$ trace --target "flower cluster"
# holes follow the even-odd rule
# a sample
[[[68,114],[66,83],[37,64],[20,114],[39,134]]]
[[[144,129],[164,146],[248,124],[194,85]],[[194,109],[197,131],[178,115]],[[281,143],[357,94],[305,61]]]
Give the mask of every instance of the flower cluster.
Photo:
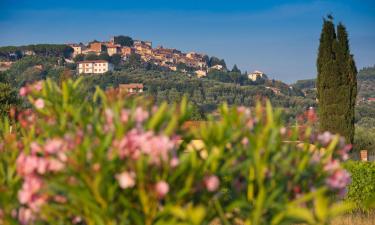
[[[142,154],[148,155],[150,158],[150,163],[155,165],[159,165],[163,161],[168,161],[170,152],[175,148],[176,144],[176,140],[173,140],[166,136],[162,135],[156,135],[151,131],[141,131],[137,129],[131,129],[122,139],[113,141],[113,147],[118,150],[119,158],[123,159],[128,157],[132,159],[137,160],[140,156]]]
[[[24,96],[23,97],[28,95],[32,93],[33,92],[38,92],[42,90],[43,86],[43,81],[38,81],[32,84],[30,84],[20,88],[19,93],[20,96]]]
[[[311,126],[317,119],[314,110],[310,109],[302,120],[309,125],[291,128],[283,123],[279,114],[274,112],[268,102],[266,108],[259,103],[253,111],[245,107],[231,108],[223,104],[220,117],[185,128],[191,109],[187,101],[171,106],[164,103],[158,108],[134,96],[126,99],[114,97],[110,99],[98,89],[92,101],[85,95],[81,95],[78,81],[64,81],[64,90],[51,81],[44,83],[39,82],[23,87],[19,94],[27,97],[34,107],[19,114],[16,128],[17,135],[7,141],[0,141],[0,161],[9,161],[16,172],[17,187],[13,188],[15,193],[9,199],[19,198],[14,206],[8,207],[2,202],[4,198],[0,196],[0,219],[9,217],[10,212],[15,211],[11,216],[18,219],[23,224],[55,223],[57,214],[62,223],[85,224],[174,224],[178,222],[186,224],[209,224],[219,217],[226,224],[236,224],[235,218],[246,224],[269,224],[272,220],[277,224],[312,223],[288,211],[295,202],[307,213],[315,213],[314,203],[320,193],[327,201],[327,208],[321,210],[328,214],[318,224],[328,224],[327,220],[331,217],[330,208],[334,203],[332,193],[343,194],[350,180],[349,174],[341,167],[340,162],[347,159],[351,145],[345,145],[344,140],[328,132],[321,134],[313,133]],[[11,145],[14,160],[3,159]],[[5,135],[0,135],[0,139],[5,139]],[[287,213],[287,217],[279,217]],[[308,215],[310,219],[316,215]],[[45,90],[40,91],[45,84]]]
[[[66,154],[72,146],[68,143],[69,138],[66,140],[58,138],[54,138],[46,141],[43,146],[35,142],[32,142],[29,147],[29,154],[25,150],[19,154],[16,162],[17,168],[17,172],[23,179],[23,183],[21,188],[18,193],[18,201],[25,206],[19,212],[19,219],[22,224],[25,224],[34,219],[34,214],[39,212],[41,208],[48,200],[48,195],[39,192],[43,189],[43,180],[42,176],[48,173],[55,173],[63,170],[68,159]]]

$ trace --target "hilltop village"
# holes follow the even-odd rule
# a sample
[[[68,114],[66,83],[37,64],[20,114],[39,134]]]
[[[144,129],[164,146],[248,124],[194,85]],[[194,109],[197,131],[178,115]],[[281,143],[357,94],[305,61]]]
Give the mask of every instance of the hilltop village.
[[[224,63],[218,64],[220,63],[210,66],[208,64],[209,59],[207,55],[194,52],[184,53],[179,50],[171,48],[164,48],[163,46],[153,47],[151,41],[132,40],[125,36],[112,37],[110,41],[93,41],[88,44],[78,43],[70,44],[68,45],[74,49],[73,56],[82,55],[99,55],[106,52],[110,56],[117,55],[115,54],[121,55],[121,59],[125,61],[129,59],[134,54],[140,57],[143,62],[147,62],[176,72],[179,67],[183,67],[182,72],[192,71],[199,77],[206,76],[208,71],[211,69],[222,70],[227,70]],[[109,63],[102,60],[94,61],[86,61],[78,62],[79,73],[104,73],[114,68]],[[121,41],[125,39],[127,41]]]

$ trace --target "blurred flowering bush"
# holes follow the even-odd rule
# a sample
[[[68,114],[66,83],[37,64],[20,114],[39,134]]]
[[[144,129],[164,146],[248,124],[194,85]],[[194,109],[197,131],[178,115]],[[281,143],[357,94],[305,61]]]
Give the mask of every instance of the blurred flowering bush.
[[[311,126],[316,119],[312,111],[308,112],[302,125],[289,128],[284,127],[280,118],[280,112],[274,111],[268,103],[264,107],[259,103],[252,113],[248,108],[230,108],[225,105],[221,107],[219,119],[211,118],[195,129],[183,126],[192,110],[186,100],[172,106],[165,104],[155,107],[146,99],[135,96],[123,96],[113,90],[105,93],[98,88],[92,99],[86,98],[80,80],[63,82],[60,86],[48,80],[21,88],[20,95],[28,99],[34,108],[18,113],[16,120],[2,120],[1,125],[0,160],[0,224],[86,224],[90,225],[145,224],[289,224],[293,223],[326,224],[334,217],[350,208],[351,204],[338,202],[339,197],[345,194],[346,186],[350,181],[349,174],[341,167],[340,162],[346,159],[351,146],[346,146],[342,139],[329,133],[315,134]]]

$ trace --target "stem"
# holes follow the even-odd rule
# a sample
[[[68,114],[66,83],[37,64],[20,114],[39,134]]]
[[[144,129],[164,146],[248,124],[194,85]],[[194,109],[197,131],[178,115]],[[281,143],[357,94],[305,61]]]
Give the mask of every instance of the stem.
[[[218,213],[222,223],[225,225],[230,225],[230,224],[227,219],[226,219],[221,205],[217,199],[214,199],[213,202],[216,209]]]

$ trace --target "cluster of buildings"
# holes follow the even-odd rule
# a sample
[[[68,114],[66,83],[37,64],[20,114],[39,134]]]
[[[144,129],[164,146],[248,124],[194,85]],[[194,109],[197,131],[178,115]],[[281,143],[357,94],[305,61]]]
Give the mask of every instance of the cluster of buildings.
[[[109,42],[92,42],[88,45],[80,44],[69,44],[74,50],[73,57],[80,54],[92,54],[99,55],[105,52],[110,56],[117,54],[121,55],[123,60],[127,60],[131,54],[135,54],[139,55],[142,61],[155,64],[156,65],[167,68],[173,71],[177,70],[178,65],[182,64],[194,71],[198,77],[202,77],[206,76],[209,69],[217,69],[222,71],[223,67],[219,65],[213,66],[216,68],[208,68],[206,57],[204,54],[195,53],[195,52],[184,53],[179,50],[171,48],[165,48],[161,46],[154,48],[152,46],[152,42],[146,41],[135,40],[133,46],[122,46],[114,43],[114,37]],[[78,63],[79,73],[104,73],[113,69],[109,63],[100,62],[98,60],[94,61],[86,61]],[[100,68],[104,64],[105,68]]]

